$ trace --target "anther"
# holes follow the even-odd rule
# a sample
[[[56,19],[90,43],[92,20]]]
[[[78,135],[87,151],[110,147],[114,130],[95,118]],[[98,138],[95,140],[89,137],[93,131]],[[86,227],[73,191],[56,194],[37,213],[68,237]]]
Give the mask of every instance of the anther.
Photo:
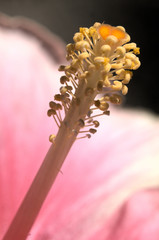
[[[99,123],[97,120],[94,120],[93,123],[96,128],[99,127],[100,124]]]
[[[111,85],[111,88],[116,91],[120,91],[122,88],[122,82],[118,81],[114,81],[114,83],[113,81],[114,85]]]
[[[78,122],[79,127],[83,128],[85,125],[84,120],[83,119],[79,119]]]
[[[100,105],[100,100],[96,100],[95,99],[94,104],[98,109]]]
[[[94,134],[98,131],[96,129],[90,128],[89,131],[90,133]]]
[[[61,65],[58,69],[58,71],[65,71],[65,67],[67,66]]]
[[[106,87],[110,87],[111,84],[107,75],[104,80],[104,86]]]
[[[57,110],[62,110],[62,108],[61,104],[57,103],[56,107],[57,105]]]
[[[111,47],[108,45],[103,45],[100,50],[101,50],[101,51],[105,56],[109,56],[109,55],[111,51]]]
[[[86,134],[87,137],[90,138],[91,138],[91,135],[90,134]]]
[[[76,50],[80,50],[83,51],[89,48],[90,48],[90,46],[88,42],[83,40],[84,41],[80,41],[75,44],[75,46]]]
[[[124,66],[123,67],[127,69],[130,69],[132,65],[132,61],[130,59],[126,59],[125,62]]]
[[[82,41],[84,36],[82,35],[84,34],[78,32],[76,33],[75,34],[73,38],[74,42]]]
[[[128,91],[128,87],[125,85],[123,85],[122,90],[122,94],[125,95],[126,95]]]
[[[56,94],[54,97],[55,100],[58,101],[62,101],[62,97],[61,94]]]
[[[100,104],[99,109],[103,111],[107,110],[109,108],[109,104],[105,101],[100,101]]]
[[[87,114],[88,117],[91,117],[91,115],[93,112],[90,108]]]
[[[91,138],[91,134],[87,134],[84,136],[76,138],[76,140],[87,138]]]
[[[114,69],[120,69],[124,66],[123,65],[122,63],[113,63],[115,64],[111,64],[111,68]]]
[[[47,114],[50,118],[52,115],[56,115],[56,111],[54,109],[50,109],[47,111]]]
[[[57,104],[54,102],[53,101],[49,102],[49,104],[50,108],[56,110],[57,108]]]
[[[118,41],[117,37],[112,35],[111,35],[107,37],[106,42],[108,44],[111,46],[116,44]]]
[[[110,111],[104,111],[103,114],[106,115],[110,115]]]
[[[67,85],[67,86],[64,87],[69,91],[72,91],[73,90],[72,86]]]
[[[61,87],[60,89],[60,93],[63,94],[64,94],[69,90],[65,87]]]
[[[94,60],[95,63],[100,64],[104,64],[105,62],[105,58],[103,57],[95,57]]]
[[[136,47],[136,43],[127,43],[129,44],[125,44],[123,47],[127,50],[125,51],[130,51],[131,49],[135,49]]]
[[[66,48],[66,49],[69,54],[73,53],[74,49],[74,44],[71,43],[67,45]]]
[[[141,54],[140,53],[140,49],[141,48],[137,47],[133,49],[133,53],[137,55]]]
[[[60,81],[61,84],[63,84],[68,81],[69,81],[69,78],[68,77],[64,75],[65,76],[61,76]]]
[[[103,87],[103,81],[101,80],[99,81],[98,81],[97,85],[97,89],[98,91],[102,91]]]
[[[104,66],[104,70],[107,74],[111,69],[111,65],[112,64],[108,63]]]
[[[84,60],[85,59],[90,57],[88,56],[90,56],[88,52],[85,52],[81,53],[78,57],[80,61]]]
[[[54,143],[56,136],[53,134],[52,133],[49,137],[49,141],[52,143]]]
[[[125,75],[123,80],[122,83],[124,84],[128,84],[130,81],[132,77],[132,72],[130,71],[125,71]]]
[[[125,48],[120,46],[121,47],[117,47],[116,52],[119,56],[117,57],[119,58],[123,58],[126,52],[126,49]]]
[[[121,104],[122,100],[122,97],[120,95],[114,94],[113,95],[109,97],[110,102],[114,104]]]

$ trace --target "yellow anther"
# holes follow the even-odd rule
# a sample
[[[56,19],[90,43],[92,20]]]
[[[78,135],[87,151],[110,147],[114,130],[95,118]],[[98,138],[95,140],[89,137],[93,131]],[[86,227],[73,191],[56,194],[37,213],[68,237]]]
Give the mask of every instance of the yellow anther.
[[[111,69],[111,64],[109,63],[104,66],[104,70],[107,74]]]
[[[88,28],[84,28],[80,27],[80,33],[85,34],[89,34],[89,29]]]
[[[136,58],[135,63],[134,61],[135,65],[132,69],[135,70],[139,68],[141,64],[138,58]]]
[[[78,57],[80,61],[84,59],[89,58],[89,53],[88,52],[85,52],[81,53]]]
[[[111,47],[108,45],[104,45],[101,47],[101,51],[104,55],[105,53],[105,56],[108,56],[109,55],[111,51]]]
[[[125,56],[127,59],[132,59],[130,60],[135,61],[136,59],[136,55],[135,55],[132,53],[126,53]]]
[[[121,47],[117,47],[116,52],[119,56],[117,57],[119,58],[123,58],[126,52],[125,48],[120,46]]]
[[[101,26],[101,23],[97,22],[92,26],[97,29],[98,28]]]
[[[107,65],[109,63],[110,59],[105,57],[104,60],[104,65]]]
[[[140,49],[141,48],[137,47],[135,48],[134,48],[133,52],[135,53],[133,54],[139,55],[140,53]]]
[[[130,71],[125,71],[125,75],[123,80],[122,83],[124,84],[128,84],[130,81],[132,77],[132,72]]]
[[[101,101],[100,104],[99,108],[101,111],[105,111],[109,108],[109,104],[105,101]]]
[[[86,49],[90,48],[90,46],[88,42],[83,40],[84,41],[80,41],[75,44],[75,45],[76,50],[82,50],[82,51]]]
[[[114,69],[119,69],[123,67],[123,64],[121,63],[114,63],[116,64],[111,64],[111,68]]]
[[[105,87],[109,87],[111,84],[107,75],[104,80],[104,83]]]
[[[125,95],[126,95],[128,91],[128,87],[125,85],[123,85],[122,90],[122,94]]]
[[[117,26],[116,28],[124,32],[125,32],[125,28],[122,26]]]
[[[91,37],[95,35],[96,33],[96,29],[94,27],[90,27],[89,29],[89,33]]]
[[[56,136],[53,134],[49,136],[49,141],[52,143],[54,143]]]
[[[103,63],[104,65],[105,61],[105,58],[103,57],[95,57],[94,60],[95,63],[102,64]]]
[[[125,61],[124,68],[131,69],[132,65],[132,61],[130,59],[126,59]]]
[[[122,89],[122,83],[119,81],[114,81],[114,83],[113,81],[114,85],[111,85],[112,90],[119,91]]]
[[[73,38],[73,39],[75,42],[82,41],[84,37],[83,34],[78,32],[77,34],[76,32]]]
[[[79,63],[80,63],[79,59],[73,59],[71,63],[71,66],[74,68],[78,68],[79,67]]]
[[[129,44],[125,44],[123,47],[128,51],[132,49],[135,49],[136,47],[136,43],[127,43]]]
[[[66,49],[69,54],[71,54],[74,50],[74,45],[70,43],[71,44],[67,44]]]

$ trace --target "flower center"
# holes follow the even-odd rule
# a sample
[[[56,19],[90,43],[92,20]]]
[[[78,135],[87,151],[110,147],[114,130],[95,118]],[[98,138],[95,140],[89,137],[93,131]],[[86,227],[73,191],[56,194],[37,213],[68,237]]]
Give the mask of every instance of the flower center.
[[[124,28],[120,26],[118,27],[114,27],[105,24],[95,23],[91,28],[80,28],[78,32],[73,36],[74,43],[68,44],[67,47],[67,54],[66,59],[71,63],[66,66],[60,66],[59,71],[63,71],[64,75],[60,79],[61,84],[60,93],[54,96],[54,101],[50,101],[50,108],[48,111],[48,116],[52,116],[59,128],[63,123],[69,130],[70,135],[70,131],[77,136],[80,133],[85,133],[85,135],[78,138],[89,137],[95,133],[99,123],[96,118],[102,115],[109,115],[109,103],[120,104],[122,100],[121,98],[121,94],[125,95],[128,91],[127,85],[132,77],[132,70],[136,70],[140,65],[139,58],[134,54],[139,54],[139,48],[137,48],[135,43],[126,43],[130,41],[130,36],[126,33]],[[62,118],[61,110],[64,110],[64,117]],[[51,136],[51,141],[55,138]]]

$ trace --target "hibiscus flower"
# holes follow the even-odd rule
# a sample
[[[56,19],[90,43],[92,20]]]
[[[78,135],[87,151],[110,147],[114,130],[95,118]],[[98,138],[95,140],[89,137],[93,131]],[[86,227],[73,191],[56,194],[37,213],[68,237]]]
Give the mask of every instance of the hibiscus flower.
[[[159,122],[158,117],[141,110],[133,110],[111,107],[111,116],[100,116],[100,126],[97,133],[92,138],[76,140],[45,202],[27,239],[44,240],[70,240],[74,239],[85,240],[91,239],[112,240],[139,240],[158,239],[159,229],[158,221],[159,215],[158,206],[159,202],[158,198],[159,194],[158,188],[159,182]],[[1,74],[0,87],[1,109],[0,116],[1,122],[0,131],[1,135],[0,148],[0,208],[1,212],[0,219],[0,237],[2,238],[8,227],[44,158],[49,146],[48,137],[51,131],[56,132],[58,127],[46,115],[48,102],[59,89],[58,80],[61,74],[57,70],[59,63],[65,62],[62,54],[65,50],[61,41],[37,24],[24,19],[10,19],[2,14],[0,37]],[[36,196],[37,203],[40,196]]]

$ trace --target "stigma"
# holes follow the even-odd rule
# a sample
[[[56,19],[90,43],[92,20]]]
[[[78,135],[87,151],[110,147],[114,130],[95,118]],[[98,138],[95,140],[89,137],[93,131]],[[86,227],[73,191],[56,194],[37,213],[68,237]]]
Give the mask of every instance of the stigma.
[[[137,55],[141,52],[134,42],[129,43],[130,37],[126,32],[124,28],[120,26],[115,27],[105,24],[96,23],[89,28],[79,28],[79,31],[74,35],[73,39],[74,43],[70,43],[66,47],[67,54],[66,59],[69,63],[68,65],[59,67],[59,71],[64,73],[60,80],[61,85],[59,93],[54,96],[54,101],[49,102],[50,108],[48,111],[48,116],[52,116],[58,127],[59,127],[64,123],[71,132],[77,136],[79,134],[85,134],[77,137],[78,139],[86,137],[90,138],[91,135],[97,132],[96,128],[100,126],[97,120],[101,115],[109,115],[110,113],[109,107],[110,103],[119,105],[122,101],[122,95],[126,95],[128,91],[127,85],[130,81],[133,75],[132,71],[138,69],[140,66],[140,61]]]
[[[125,29],[120,27],[113,27],[109,25],[105,24],[101,24],[98,30],[101,37],[102,37],[105,41],[107,37],[110,36],[114,36],[119,40],[126,38],[126,36]]]

